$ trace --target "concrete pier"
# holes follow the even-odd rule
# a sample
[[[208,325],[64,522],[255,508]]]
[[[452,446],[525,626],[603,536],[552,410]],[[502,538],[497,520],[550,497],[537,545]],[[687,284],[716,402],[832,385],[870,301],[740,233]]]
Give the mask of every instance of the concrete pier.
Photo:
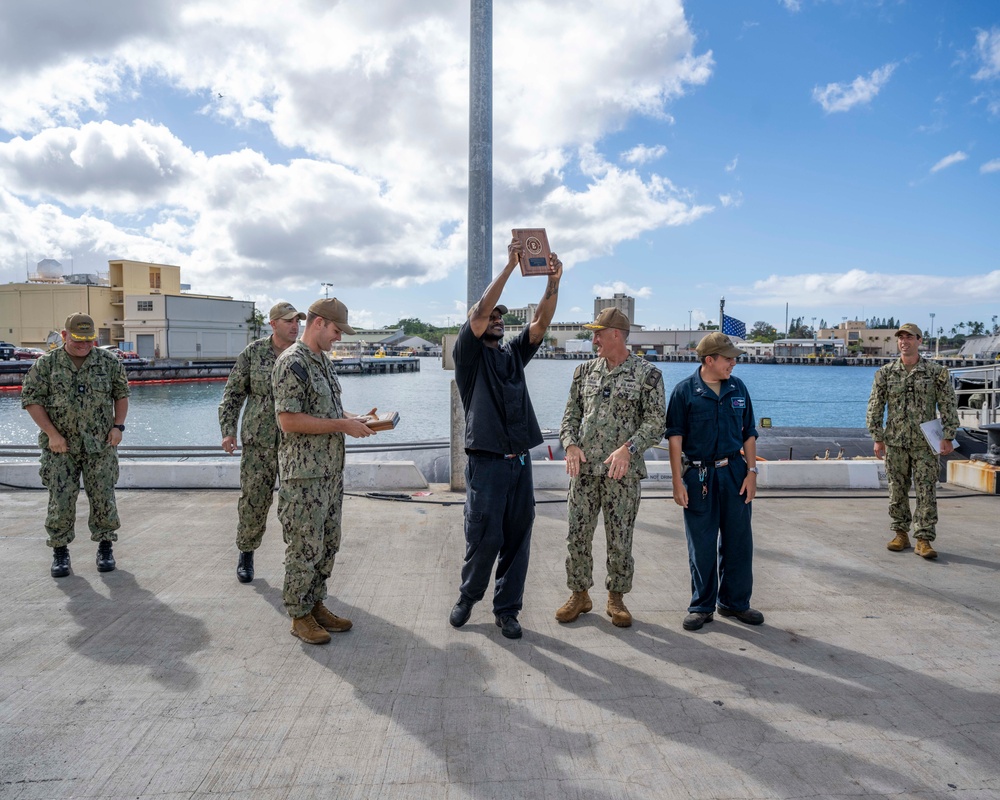
[[[553,612],[565,599],[565,493],[539,490],[521,641],[503,640],[484,600],[461,630],[447,625],[464,551],[462,496],[432,485],[432,494],[394,503],[354,494],[345,500],[343,544],[330,583],[329,607],[354,621],[354,629],[322,648],[291,638],[281,599],[283,545],[273,508],[253,584],[235,581],[235,491],[121,491],[117,572],[97,574],[82,495],[71,577],[52,580],[42,524],[47,496],[41,491],[2,491],[0,525],[0,795],[6,800],[47,798],[304,800],[310,798],[662,800],[666,798],[992,798],[1000,796],[1000,544],[997,497],[941,490],[936,562],[889,551],[885,491],[763,492],[755,504],[755,604],[768,618],[759,628],[720,618],[691,634],[680,627],[690,593],[681,511],[661,489],[645,492],[635,534],[636,578],[627,602],[636,620],[631,629],[614,629],[604,611],[604,545],[600,526],[595,544],[594,610],[568,626],[555,622]]]

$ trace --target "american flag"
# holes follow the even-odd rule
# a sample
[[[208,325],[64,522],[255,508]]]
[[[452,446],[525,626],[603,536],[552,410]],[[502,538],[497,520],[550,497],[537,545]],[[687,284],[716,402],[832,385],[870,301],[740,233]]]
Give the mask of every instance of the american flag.
[[[744,322],[732,317],[723,314],[721,332],[727,335],[734,336],[744,339],[746,338],[746,327]]]

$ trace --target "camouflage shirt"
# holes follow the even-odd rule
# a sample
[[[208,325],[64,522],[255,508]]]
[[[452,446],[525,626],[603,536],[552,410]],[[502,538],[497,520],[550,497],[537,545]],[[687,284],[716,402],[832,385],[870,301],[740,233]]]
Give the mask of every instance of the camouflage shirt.
[[[609,372],[605,358],[598,358],[578,366],[575,371],[560,431],[560,439],[564,448],[575,445],[582,449],[587,460],[580,467],[580,474],[606,475],[608,467],[602,463],[614,450],[631,440],[638,449],[638,454],[632,457],[626,477],[643,478],[647,476],[642,453],[651,446],[661,441],[665,430],[665,392],[661,370],[631,353],[624,362]]]
[[[275,413],[271,376],[277,356],[273,348],[271,336],[253,342],[240,353],[229,376],[218,411],[222,437],[236,436],[240,411],[246,401],[240,433],[242,445],[277,446],[279,434]]]
[[[130,396],[124,367],[116,356],[105,350],[94,347],[78,369],[63,347],[54,350],[36,360],[23,379],[21,399],[22,409],[32,404],[43,407],[53,425],[67,441],[69,452],[74,454],[99,452],[108,446],[107,437],[114,423],[114,401]],[[44,431],[39,434],[39,446],[45,451],[48,447],[48,436]]]
[[[888,445],[909,447],[926,446],[926,441],[919,427],[921,423],[932,420],[940,414],[945,439],[953,439],[959,426],[956,396],[947,368],[921,357],[911,371],[907,372],[900,358],[882,367],[876,373],[868,405],[866,426],[875,442],[884,442]]]
[[[303,413],[317,418],[340,419],[344,417],[340,385],[327,353],[316,354],[299,339],[276,359],[272,375],[275,413]],[[282,482],[290,479],[329,478],[343,471],[345,452],[344,433],[323,434],[281,433],[278,451],[279,476]]]

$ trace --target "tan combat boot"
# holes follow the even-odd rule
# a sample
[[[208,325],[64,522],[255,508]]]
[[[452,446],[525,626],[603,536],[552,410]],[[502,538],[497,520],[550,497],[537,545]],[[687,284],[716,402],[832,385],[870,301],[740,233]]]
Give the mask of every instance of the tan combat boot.
[[[632,617],[623,601],[623,594],[619,592],[609,592],[607,607],[607,613],[612,619],[613,624],[617,627],[630,627],[632,623]]]
[[[314,606],[311,613],[319,626],[329,632],[344,632],[352,629],[352,623],[349,619],[342,618],[332,613],[324,606],[322,602],[317,602]]]
[[[925,539],[916,539],[915,554],[926,559],[932,559],[937,558],[937,552],[932,547],[929,541]]]
[[[303,641],[309,644],[324,644],[330,642],[331,638],[329,633],[317,624],[316,620],[311,613],[306,615],[292,620],[291,634],[299,638]]]
[[[561,623],[567,623],[575,621],[581,614],[591,611],[593,607],[588,591],[574,591],[565,604],[556,611],[555,618]]]
[[[907,532],[896,530],[895,532],[895,537],[887,545],[887,549],[891,551],[899,552],[911,547]]]

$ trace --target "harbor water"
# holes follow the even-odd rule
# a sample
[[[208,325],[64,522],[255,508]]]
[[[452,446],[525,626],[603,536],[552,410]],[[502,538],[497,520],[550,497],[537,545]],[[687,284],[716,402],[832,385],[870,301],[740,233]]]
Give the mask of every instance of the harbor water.
[[[863,427],[867,402],[875,368],[855,367],[737,364],[735,372],[749,387],[757,418],[770,417],[773,427]],[[376,406],[382,412],[397,410],[401,416],[397,429],[378,434],[378,442],[414,442],[448,438],[449,430],[450,383],[455,373],[443,370],[436,359],[422,359],[420,372],[377,375],[341,375],[345,408],[359,414]],[[133,384],[127,423],[126,443],[141,446],[209,446],[221,443],[217,410],[224,386],[224,381],[163,384]],[[527,367],[529,389],[540,426],[558,430],[573,373],[580,361],[536,360]],[[0,444],[27,445],[37,442],[37,428],[20,406],[20,391],[0,391]],[[692,373],[698,365],[689,363],[659,363],[669,393],[675,384]]]

